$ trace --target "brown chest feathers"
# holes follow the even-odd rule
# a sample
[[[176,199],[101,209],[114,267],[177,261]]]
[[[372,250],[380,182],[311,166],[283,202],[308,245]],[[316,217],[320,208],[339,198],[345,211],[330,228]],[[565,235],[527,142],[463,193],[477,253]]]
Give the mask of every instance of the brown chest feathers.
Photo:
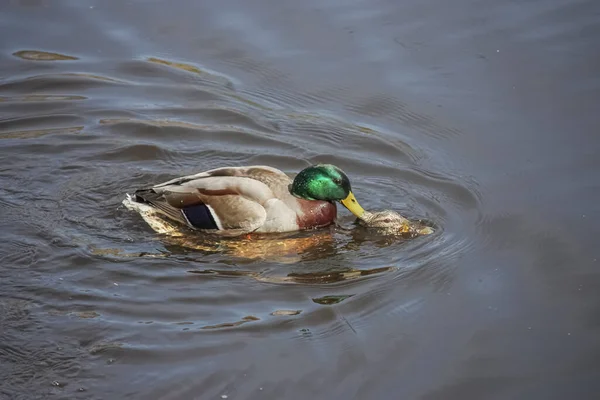
[[[306,229],[326,226],[334,222],[337,214],[337,209],[334,203],[323,201],[311,201],[298,199],[298,201],[302,209],[303,215],[297,217],[297,222],[300,229]]]

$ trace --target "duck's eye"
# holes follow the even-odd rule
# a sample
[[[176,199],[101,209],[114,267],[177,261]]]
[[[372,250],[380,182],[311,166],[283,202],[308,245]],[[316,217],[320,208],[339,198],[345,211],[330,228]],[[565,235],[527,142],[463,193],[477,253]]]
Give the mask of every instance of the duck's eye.
[[[391,221],[391,219],[387,218],[382,221],[385,223],[390,223]]]

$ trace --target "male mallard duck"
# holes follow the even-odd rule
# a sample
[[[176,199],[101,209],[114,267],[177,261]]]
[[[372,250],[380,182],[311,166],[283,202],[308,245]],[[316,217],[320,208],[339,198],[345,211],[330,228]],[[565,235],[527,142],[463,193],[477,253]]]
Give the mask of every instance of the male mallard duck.
[[[141,213],[156,212],[177,222],[184,224],[193,229],[225,236],[234,236],[254,232],[289,232],[326,226],[334,222],[337,212],[335,201],[339,201],[350,211],[360,219],[365,212],[353,196],[349,179],[343,171],[334,165],[320,164],[303,169],[293,180],[280,170],[266,166],[226,167],[177,178],[148,188],[140,189],[123,201],[124,205]]]

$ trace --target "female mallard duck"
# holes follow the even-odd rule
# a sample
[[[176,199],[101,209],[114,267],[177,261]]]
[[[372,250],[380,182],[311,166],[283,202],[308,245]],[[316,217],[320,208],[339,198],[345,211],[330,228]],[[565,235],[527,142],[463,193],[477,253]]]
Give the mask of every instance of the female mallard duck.
[[[293,180],[280,170],[266,166],[226,167],[177,178],[151,187],[138,190],[123,202],[126,207],[142,213],[156,212],[170,219],[188,226],[193,229],[225,236],[234,236],[255,232],[289,232],[326,226],[334,222],[337,212],[335,201],[339,201],[350,211],[360,219],[365,212],[353,196],[349,179],[343,171],[334,165],[320,164],[303,169]]]
[[[432,228],[419,222],[410,221],[398,213],[392,210],[385,210],[373,212],[364,211],[361,217],[358,221],[359,224],[369,228],[371,228],[384,234],[400,235],[412,237],[420,235],[428,235],[434,232]]]

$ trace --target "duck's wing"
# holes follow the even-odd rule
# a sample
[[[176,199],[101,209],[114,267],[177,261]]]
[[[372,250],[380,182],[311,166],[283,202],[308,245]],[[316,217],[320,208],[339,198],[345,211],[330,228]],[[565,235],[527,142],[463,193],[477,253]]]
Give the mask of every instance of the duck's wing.
[[[269,166],[257,165],[252,166],[232,167],[224,167],[210,170],[196,174],[179,177],[156,185],[153,187],[160,187],[175,184],[181,184],[201,178],[212,177],[248,177],[262,182],[269,185],[269,182],[290,181],[290,178],[282,171]]]
[[[263,205],[275,196],[269,185],[263,182],[290,180],[282,172],[271,168],[260,167],[243,167],[221,168],[193,175],[177,178],[157,185],[150,188],[142,189],[135,192],[136,200],[149,204],[166,216],[195,229],[206,230],[221,234],[240,234],[253,231],[264,225],[267,214]]]

